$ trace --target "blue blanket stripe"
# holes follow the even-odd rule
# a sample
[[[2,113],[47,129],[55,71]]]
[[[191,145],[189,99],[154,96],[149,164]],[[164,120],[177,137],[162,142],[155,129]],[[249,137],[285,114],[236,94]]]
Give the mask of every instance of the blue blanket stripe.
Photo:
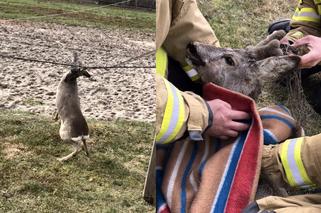
[[[221,147],[221,140],[217,138],[214,138],[212,142],[213,142],[214,146],[213,146],[216,153]],[[201,176],[202,176],[205,165],[206,165],[207,159],[205,159],[205,160],[201,162],[198,172],[200,177]],[[210,154],[210,149],[209,152]]]
[[[288,110],[284,105],[281,104],[276,105],[278,106],[284,110],[288,115],[291,115],[290,110],[289,112],[289,108]]]
[[[284,118],[280,117],[276,115],[262,115],[260,116],[262,120],[269,119],[274,119],[282,122],[287,125],[290,129],[295,129],[295,126],[288,120]]]
[[[162,183],[163,181],[164,171],[161,169],[156,169],[156,210],[158,210],[162,205],[166,203],[165,198],[161,190]]]
[[[278,144],[278,140],[277,142],[274,137],[270,135],[272,134],[271,133],[265,130],[263,131],[264,145]]]
[[[198,148],[198,142],[195,142],[194,145],[194,147],[189,161],[186,167],[182,178],[181,187],[181,213],[185,213],[186,211],[186,193],[187,177],[189,176],[192,166],[197,154]]]
[[[239,140],[235,142],[235,149],[230,153],[231,159],[230,163],[227,166],[228,169],[226,173],[223,177],[225,179],[221,180],[224,181],[220,191],[218,193],[218,198],[214,207],[213,212],[214,213],[220,213],[225,212],[225,209],[230,191],[232,183],[234,178],[235,172],[241,156],[241,152],[242,152],[247,134],[247,132],[243,132],[240,136]]]
[[[171,144],[165,145],[157,144],[156,147],[157,151],[158,149],[162,149],[167,150],[166,156],[162,166],[164,167],[161,169],[156,168],[156,213],[160,207],[164,204],[167,203],[164,195],[163,194],[161,189],[163,181],[164,172],[166,169],[167,164],[169,160],[170,156],[174,146]]]
[[[201,166],[199,168],[199,172],[198,170],[199,176],[203,176],[202,175],[206,162],[207,162],[206,158],[202,163],[201,161]]]

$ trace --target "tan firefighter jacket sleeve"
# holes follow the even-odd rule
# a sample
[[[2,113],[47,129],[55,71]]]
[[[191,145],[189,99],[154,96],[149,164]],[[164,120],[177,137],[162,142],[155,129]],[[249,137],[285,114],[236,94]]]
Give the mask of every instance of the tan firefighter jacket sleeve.
[[[196,141],[203,140],[202,135],[206,128],[211,125],[212,116],[207,104],[201,97],[190,92],[181,92],[168,81],[164,78],[156,74],[156,144],[166,144],[174,141],[182,137],[188,131],[190,139]]]
[[[320,151],[321,147],[321,134],[312,136],[296,138],[287,140],[279,145],[273,155],[277,156],[277,163],[273,165],[278,168],[274,171],[279,171],[282,173],[282,177],[278,177],[284,180],[291,188],[300,188],[304,190],[311,189],[320,189],[321,185],[321,155]],[[321,193],[315,194],[306,194],[295,196],[283,197],[271,196],[263,198],[257,201],[260,210],[273,210],[277,213],[308,213],[321,212]]]
[[[299,0],[299,3],[291,20],[291,26],[292,30],[290,30],[286,36],[290,41],[294,41],[303,37],[307,35],[312,35],[320,37],[321,35],[321,20],[320,16],[321,12],[321,0]]]
[[[308,194],[286,197],[284,197],[270,196],[257,201],[260,210],[272,210],[277,213],[316,213],[321,212],[321,193],[316,193],[318,194]]]
[[[185,60],[186,47],[189,42],[193,41],[197,41],[218,46],[219,46],[219,42],[209,24],[203,16],[198,8],[196,0],[156,0],[156,47],[158,51],[162,47],[168,55],[180,63],[185,71],[186,71],[193,80],[194,70],[190,74],[187,72],[193,69],[188,66]],[[161,67],[159,62],[157,70]],[[156,61],[160,59],[156,56]],[[163,71],[157,73],[164,73],[164,69]]]

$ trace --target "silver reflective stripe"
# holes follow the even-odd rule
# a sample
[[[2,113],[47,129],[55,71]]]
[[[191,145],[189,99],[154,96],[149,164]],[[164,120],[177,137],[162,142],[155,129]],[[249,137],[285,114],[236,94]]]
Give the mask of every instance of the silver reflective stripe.
[[[300,172],[295,160],[295,146],[297,142],[297,140],[295,139],[291,139],[289,144],[288,147],[288,151],[287,155],[289,166],[292,172],[292,174],[297,185],[300,186],[305,185],[305,183],[301,176]]]
[[[304,8],[297,8],[294,15],[293,14],[292,20],[295,21],[311,22],[320,23],[320,16],[314,8],[306,7]]]
[[[177,124],[179,116],[179,98],[177,93],[178,91],[172,84],[168,84],[170,85],[171,92],[173,96],[173,106],[171,115],[171,119],[169,125],[166,132],[165,133],[157,142],[160,143],[164,143],[167,139],[173,132]]]
[[[320,15],[316,14],[318,13],[312,12],[300,12],[300,11],[296,13],[295,12],[294,16],[307,17],[318,19],[320,18]]]
[[[187,75],[191,78],[198,75],[197,71],[193,68],[191,70],[187,71],[186,70]]]

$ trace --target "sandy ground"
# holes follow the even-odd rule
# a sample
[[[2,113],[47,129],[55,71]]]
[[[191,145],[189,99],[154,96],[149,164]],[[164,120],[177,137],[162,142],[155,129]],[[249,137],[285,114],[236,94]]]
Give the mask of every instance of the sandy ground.
[[[154,50],[154,37],[152,33],[121,31],[123,30],[104,30],[80,27],[73,27],[49,24],[29,23],[17,23],[0,20],[0,54],[63,63],[71,63],[74,50],[79,53],[81,62],[86,66],[110,66],[150,51]],[[88,72],[93,75],[93,80],[82,78],[78,79],[79,92],[82,110],[86,117],[102,120],[109,120],[120,118],[152,122],[155,118],[155,91],[153,74],[156,69],[148,68],[132,68],[128,69],[118,68],[116,69],[93,69]],[[55,110],[55,102],[56,88],[63,74],[69,71],[69,67],[35,62],[28,62],[0,57],[0,109],[13,109],[33,112],[52,116]],[[131,66],[154,66],[154,53],[150,55],[122,65]]]

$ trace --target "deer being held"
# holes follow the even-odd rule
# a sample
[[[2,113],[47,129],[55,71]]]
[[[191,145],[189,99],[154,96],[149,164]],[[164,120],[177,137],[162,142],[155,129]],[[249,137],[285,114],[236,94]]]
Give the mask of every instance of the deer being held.
[[[274,81],[283,76],[289,75],[298,72],[300,57],[296,53],[297,49],[290,46],[284,50],[279,40],[285,36],[285,31],[276,31],[258,44],[257,46],[240,49],[224,48],[220,48],[195,42],[190,43],[187,47],[187,60],[189,64],[196,68],[203,83],[213,83],[220,86],[246,95],[256,100],[260,94],[263,85],[268,81]],[[259,186],[259,191],[265,196],[270,195],[270,186],[275,195],[287,196],[287,191],[282,188],[277,188],[275,183],[269,179],[271,177],[263,174],[263,185]]]
[[[274,80],[285,73],[295,70],[298,66],[301,57],[294,55],[283,55],[279,40],[285,35],[285,31],[277,31],[271,35],[254,47],[250,47],[242,49],[222,48],[214,47],[216,46],[202,44],[198,42],[192,42],[187,47],[187,60],[189,64],[196,68],[200,76],[203,83],[207,83],[211,82],[231,90],[236,91],[251,97],[256,100],[261,92],[261,90],[263,83],[270,80]]]
[[[68,160],[80,152],[83,147],[88,157],[88,152],[87,148],[86,141],[89,137],[89,131],[87,123],[81,111],[79,98],[78,94],[77,79],[78,77],[83,76],[90,78],[90,74],[86,70],[85,68],[82,68],[76,53],[74,53],[74,61],[70,71],[65,74],[62,78],[58,86],[57,91],[56,100],[56,104],[58,112],[61,122],[59,133],[62,140],[71,143],[75,149],[70,154],[64,157],[58,158],[58,160],[62,162]]]

